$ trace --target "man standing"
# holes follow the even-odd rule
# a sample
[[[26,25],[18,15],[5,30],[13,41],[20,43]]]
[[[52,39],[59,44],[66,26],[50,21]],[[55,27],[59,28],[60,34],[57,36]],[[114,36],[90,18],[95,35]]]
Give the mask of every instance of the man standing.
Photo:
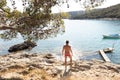
[[[72,55],[73,55],[71,47],[69,44],[69,42],[70,41],[66,40],[66,45],[64,45],[62,50],[62,54],[65,58],[65,68],[67,68],[67,57],[71,58],[70,59],[70,67],[72,67]]]

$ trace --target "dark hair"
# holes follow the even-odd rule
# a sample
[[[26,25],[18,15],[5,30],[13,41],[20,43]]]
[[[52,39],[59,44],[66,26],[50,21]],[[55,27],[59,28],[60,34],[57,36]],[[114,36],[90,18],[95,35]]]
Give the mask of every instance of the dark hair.
[[[70,41],[66,40],[66,44],[70,43],[68,42]]]

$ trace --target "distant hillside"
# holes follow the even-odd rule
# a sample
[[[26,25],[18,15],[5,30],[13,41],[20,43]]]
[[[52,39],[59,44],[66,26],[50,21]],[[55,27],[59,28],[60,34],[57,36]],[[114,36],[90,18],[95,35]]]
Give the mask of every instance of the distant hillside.
[[[59,15],[64,19],[72,19],[77,16],[79,16],[85,14],[85,11],[81,10],[82,11],[74,11],[66,12],[54,13],[54,15]]]
[[[84,14],[82,14],[71,16],[71,19],[93,19],[106,18],[120,18],[120,4],[116,5],[106,8],[102,9],[97,10],[99,9],[96,10],[96,9],[88,12]]]
[[[74,11],[68,12],[69,16],[69,18],[73,18],[77,16],[79,16],[85,14],[85,11],[81,10],[82,11]]]

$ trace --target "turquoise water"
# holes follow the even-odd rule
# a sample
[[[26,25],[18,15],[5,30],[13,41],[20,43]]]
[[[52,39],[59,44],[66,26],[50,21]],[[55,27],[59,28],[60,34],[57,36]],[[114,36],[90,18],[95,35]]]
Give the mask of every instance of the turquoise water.
[[[38,46],[37,46],[30,51],[31,52],[38,53],[52,53],[57,55],[61,55],[62,46],[64,45],[65,41],[65,40],[69,40],[72,47],[74,54],[75,59],[76,57],[80,59],[90,59],[92,58],[101,59],[101,58],[96,51],[98,51],[98,50],[110,47],[112,47],[114,43],[114,47],[115,49],[113,53],[107,54],[111,61],[115,63],[119,63],[120,65],[120,39],[103,39],[103,34],[113,34],[120,33],[120,21],[118,20],[114,21],[110,20],[111,21],[103,20],[64,20],[65,22],[65,32],[66,33],[57,35],[57,37],[44,40],[38,40],[37,43]],[[0,40],[0,55],[9,53],[7,51],[9,47],[15,44],[23,42],[23,40],[21,36],[19,35],[17,38],[13,39],[10,41],[5,41],[1,39]]]

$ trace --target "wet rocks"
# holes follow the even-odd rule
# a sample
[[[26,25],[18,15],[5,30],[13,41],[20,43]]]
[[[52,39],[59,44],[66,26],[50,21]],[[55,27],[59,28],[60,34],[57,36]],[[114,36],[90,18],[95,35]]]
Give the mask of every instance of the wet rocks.
[[[55,60],[53,59],[48,59],[47,58],[46,63],[51,63],[49,64],[55,63]]]
[[[14,77],[10,78],[4,78],[0,77],[0,80],[24,80],[20,78],[15,77],[17,78]]]
[[[39,69],[43,69],[44,66],[40,64],[32,63],[27,66],[29,69],[30,70],[37,68]]]
[[[43,56],[45,57],[43,58],[51,59],[55,57],[51,54],[47,54]]]
[[[35,42],[29,41],[24,41],[23,43],[14,45],[9,48],[8,51],[10,52],[14,52],[26,49],[29,49],[34,47],[37,46]]]
[[[24,70],[21,72],[18,73],[21,74],[26,75],[30,73],[28,70]]]
[[[120,72],[119,69],[115,68],[117,67],[111,66],[106,65],[106,66],[108,69],[109,70],[113,70],[111,71],[119,73]]]
[[[80,80],[98,80],[96,79],[104,80],[104,75],[106,80],[119,80],[120,78],[120,65],[118,65],[111,63],[107,63],[99,61],[93,60],[89,61],[85,60],[81,60],[73,61],[72,63],[72,67],[68,64],[67,68],[65,70],[65,66],[61,64],[65,63],[64,62],[60,60],[57,60],[57,58],[51,54],[35,54],[24,52],[18,52],[15,54],[10,54],[5,56],[1,56],[0,59],[0,80],[75,80],[73,79]]]
[[[15,64],[13,65],[8,66],[10,67],[6,67],[9,69],[19,69],[24,68],[24,67],[20,65]]]
[[[26,58],[37,57],[37,54],[21,54],[20,57],[22,58]]]

